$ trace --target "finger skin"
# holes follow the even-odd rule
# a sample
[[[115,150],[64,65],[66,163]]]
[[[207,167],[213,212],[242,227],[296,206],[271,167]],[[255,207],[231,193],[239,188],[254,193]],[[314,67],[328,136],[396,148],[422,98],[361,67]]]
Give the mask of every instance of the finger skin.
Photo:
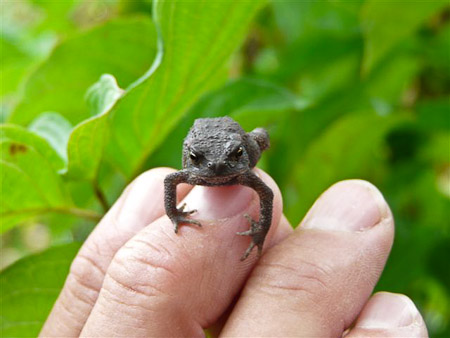
[[[379,292],[373,296],[365,306],[355,325],[345,337],[347,338],[366,337],[417,337],[428,338],[427,330],[423,319],[413,302],[405,295],[383,292]]]
[[[282,215],[278,227],[269,243],[267,243],[266,250],[268,250],[272,247],[280,243],[286,238],[293,233],[294,229],[293,228],[287,219],[285,215]],[[227,321],[229,316],[231,313],[235,304],[236,304],[237,299],[234,299],[228,308],[212,326],[208,327],[208,332],[209,336],[214,337],[218,337],[223,328]]]
[[[333,186],[317,201],[299,228],[288,238],[268,251],[255,268],[246,284],[239,300],[222,332],[221,336],[255,336],[262,337],[285,336],[329,337],[339,337],[353,322],[370,295],[381,273],[391,247],[393,238],[393,218],[380,193],[371,185],[358,181],[344,181]],[[378,193],[377,202],[371,197]],[[340,221],[347,217],[344,223]]]
[[[144,229],[126,244],[116,255],[108,270],[99,298],[82,332],[82,336],[167,336],[171,337],[186,336],[204,336],[203,329],[214,323],[230,304],[240,289],[257,260],[255,249],[244,263],[239,259],[248,246],[250,239],[236,234],[249,228],[248,222],[243,215],[247,213],[257,220],[259,212],[259,200],[257,194],[251,189],[241,186],[227,187],[195,187],[185,200],[188,208],[199,210],[191,217],[201,222],[202,228],[192,225],[180,226],[178,234],[174,233],[172,224],[166,215]],[[256,171],[275,193],[272,225],[266,243],[269,247],[280,220],[282,207],[281,195],[275,183],[267,175],[260,171]]]
[[[73,262],[64,286],[39,336],[52,337],[74,337],[79,335],[97,299],[107,269],[114,255],[127,241],[148,224],[164,214],[163,197],[163,181],[166,175],[175,170],[167,168],[157,168],[144,173],[134,180],[100,222],[83,245]],[[187,185],[179,185],[179,196],[184,197],[191,188]]]

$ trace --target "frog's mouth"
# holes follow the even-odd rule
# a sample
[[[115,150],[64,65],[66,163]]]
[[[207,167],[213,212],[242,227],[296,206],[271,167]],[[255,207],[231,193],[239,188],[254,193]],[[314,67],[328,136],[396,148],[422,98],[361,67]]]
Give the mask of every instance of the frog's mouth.
[[[238,176],[239,175],[227,175],[225,176],[201,176],[200,178],[205,181],[209,183],[225,183],[232,180]]]
[[[206,172],[202,171],[202,172],[195,173],[193,176],[197,179],[204,181],[208,183],[226,183],[230,181],[243,174],[244,174],[245,171],[239,172],[235,172],[231,174],[218,175],[214,173],[207,171]]]

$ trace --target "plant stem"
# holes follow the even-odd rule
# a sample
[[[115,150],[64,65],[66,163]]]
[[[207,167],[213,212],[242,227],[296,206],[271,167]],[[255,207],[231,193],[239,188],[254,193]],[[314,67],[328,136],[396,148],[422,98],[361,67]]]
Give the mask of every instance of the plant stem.
[[[110,207],[107,201],[106,197],[100,188],[97,182],[93,182],[93,186],[95,193],[96,196],[105,213],[109,210]]]
[[[75,207],[47,207],[49,208],[35,209],[24,209],[15,211],[11,211],[0,214],[0,217],[5,216],[5,217],[9,216],[13,216],[17,214],[24,214],[39,215],[49,213],[58,213],[71,215],[90,220],[97,222],[103,217],[103,215],[92,210],[87,209],[83,209]]]
[[[65,210],[54,210],[55,212],[59,212],[69,214],[94,221],[99,222],[103,215],[96,212],[92,210],[87,209],[73,208],[69,208]]]

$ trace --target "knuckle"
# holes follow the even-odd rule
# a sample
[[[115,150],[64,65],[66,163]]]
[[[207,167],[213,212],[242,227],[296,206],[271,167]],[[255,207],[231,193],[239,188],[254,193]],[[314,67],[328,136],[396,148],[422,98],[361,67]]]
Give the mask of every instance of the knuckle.
[[[260,267],[256,269],[256,275],[258,276],[259,282],[263,287],[267,293],[277,295],[291,296],[297,299],[309,300],[314,303],[330,293],[330,285],[332,273],[329,269],[324,268],[313,262],[304,261],[296,262],[294,266],[293,262],[272,262],[263,260]]]
[[[95,257],[86,252],[83,248],[72,263],[66,286],[69,292],[77,299],[85,303],[92,304],[96,301],[101,285],[103,279],[104,273],[100,266],[100,264]]]
[[[131,295],[146,299],[154,297],[163,297],[169,295],[171,289],[176,283],[178,276],[174,273],[173,260],[169,251],[164,248],[141,239],[135,238],[130,241],[116,253],[106,273],[108,283],[104,283],[103,286],[108,292],[122,299]]]

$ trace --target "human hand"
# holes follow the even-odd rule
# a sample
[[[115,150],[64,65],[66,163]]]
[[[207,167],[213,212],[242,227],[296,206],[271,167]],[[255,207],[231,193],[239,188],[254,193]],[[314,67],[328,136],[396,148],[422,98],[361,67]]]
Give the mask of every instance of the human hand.
[[[201,221],[203,227],[181,226],[177,236],[163,208],[163,179],[172,169],[158,168],[144,173],[129,186],[87,239],[74,261],[63,289],[41,332],[40,336],[131,336],[204,336],[203,329],[209,328],[213,335],[232,336],[253,336],[380,337],[425,337],[427,333],[423,320],[412,301],[404,295],[381,293],[370,296],[382,271],[393,241],[394,225],[390,210],[379,191],[367,182],[353,180],[336,183],[318,199],[298,228],[294,231],[282,213],[281,193],[272,179],[260,170],[255,170],[274,192],[273,222],[265,243],[263,256],[258,260],[254,251],[244,263],[238,260],[248,245],[249,239],[235,234],[248,228],[248,221],[242,216],[246,213],[257,219],[259,211],[258,195],[248,188],[240,186],[207,188],[179,185],[178,196],[184,199],[189,208],[199,210],[193,217]]]

